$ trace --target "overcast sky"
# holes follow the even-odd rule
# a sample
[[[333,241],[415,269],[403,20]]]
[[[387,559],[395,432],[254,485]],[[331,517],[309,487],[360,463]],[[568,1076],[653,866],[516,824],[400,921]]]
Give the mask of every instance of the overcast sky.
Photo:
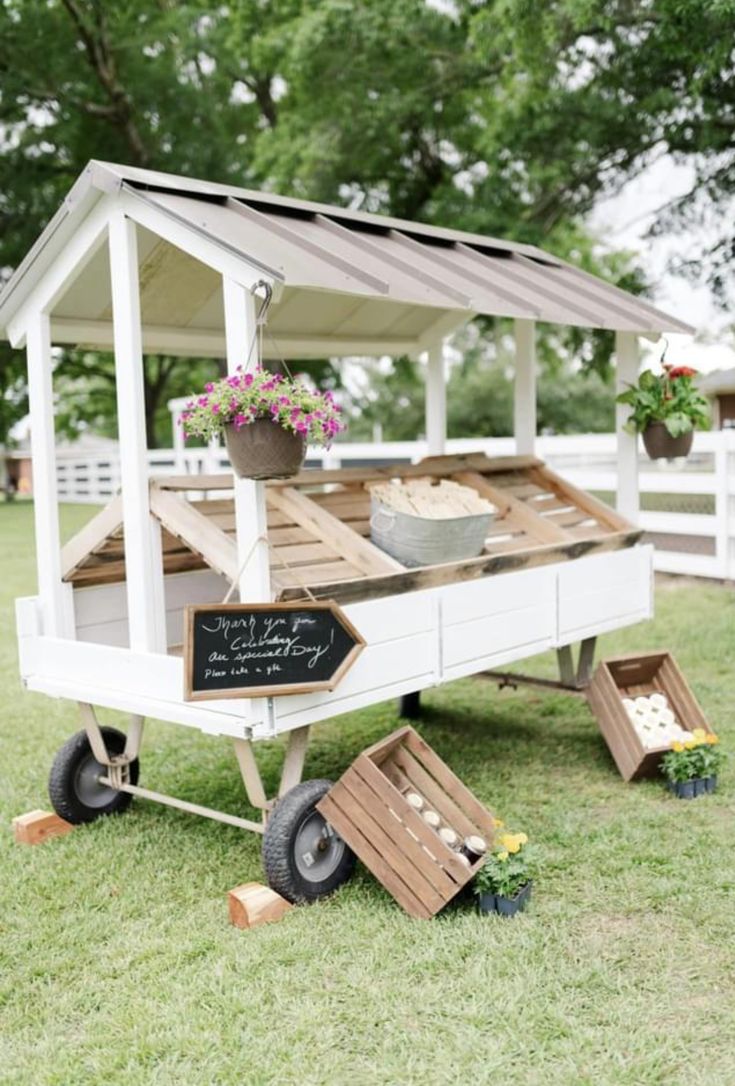
[[[673,198],[686,192],[694,179],[691,167],[675,164],[669,157],[660,159],[613,197],[600,203],[591,217],[591,224],[604,244],[612,248],[628,248],[637,252],[654,288],[656,304],[697,327],[697,339],[707,341],[694,343],[689,336],[671,336],[667,359],[677,363],[688,363],[703,371],[735,366],[735,353],[727,329],[733,322],[733,315],[725,313],[715,305],[711,292],[706,286],[699,287],[682,277],[667,272],[666,267],[670,257],[692,255],[702,243],[702,232],[682,233],[651,238],[646,236],[657,210]],[[659,357],[660,349],[654,348],[654,356]]]

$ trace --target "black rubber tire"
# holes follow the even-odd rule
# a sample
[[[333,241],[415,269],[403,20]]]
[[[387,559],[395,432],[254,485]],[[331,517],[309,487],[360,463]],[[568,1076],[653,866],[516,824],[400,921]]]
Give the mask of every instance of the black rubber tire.
[[[289,901],[296,904],[314,901],[331,893],[350,878],[354,870],[356,858],[353,852],[316,810],[316,804],[333,787],[333,782],[321,779],[304,781],[291,789],[277,802],[269,816],[263,840],[263,862],[267,881],[271,888]],[[316,833],[320,822],[328,829],[328,843],[325,851],[337,850],[332,857],[327,856],[327,867],[320,878],[310,878],[304,868],[303,857],[313,855],[310,851],[298,857],[296,848],[302,833]]]
[[[60,817],[73,824],[89,823],[101,817],[126,811],[133,798],[130,794],[99,785],[99,795],[94,804],[89,802],[94,788],[93,781],[94,773],[104,774],[105,769],[94,757],[86,731],[80,731],[71,737],[57,752],[50,771],[48,787],[50,801],[55,811]],[[101,731],[109,754],[123,754],[127,737],[116,728],[102,727]],[[139,763],[136,758],[129,766],[129,782],[136,785],[139,775]]]
[[[418,719],[421,715],[421,691],[415,691],[399,697],[399,716],[404,719]]]

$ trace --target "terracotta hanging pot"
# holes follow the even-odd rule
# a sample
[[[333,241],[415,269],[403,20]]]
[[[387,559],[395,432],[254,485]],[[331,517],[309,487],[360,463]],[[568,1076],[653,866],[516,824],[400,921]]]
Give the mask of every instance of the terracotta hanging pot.
[[[674,438],[670,435],[663,422],[650,422],[642,433],[643,441],[646,451],[651,459],[674,459],[688,456],[692,447],[694,435],[693,430]]]
[[[225,424],[224,431],[226,447],[234,472],[239,478],[262,479],[279,479],[288,478],[298,473],[304,461],[306,453],[306,442],[303,436],[287,430],[269,418],[260,418],[237,429],[232,423]]]

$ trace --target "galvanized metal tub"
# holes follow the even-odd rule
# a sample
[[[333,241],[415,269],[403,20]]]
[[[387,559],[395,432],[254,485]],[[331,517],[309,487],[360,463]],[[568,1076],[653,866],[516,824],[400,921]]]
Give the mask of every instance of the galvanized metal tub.
[[[482,552],[493,513],[469,515],[459,517],[435,519],[416,516],[391,509],[374,497],[371,501],[371,540],[377,546],[408,567],[412,567],[450,562],[479,556]]]

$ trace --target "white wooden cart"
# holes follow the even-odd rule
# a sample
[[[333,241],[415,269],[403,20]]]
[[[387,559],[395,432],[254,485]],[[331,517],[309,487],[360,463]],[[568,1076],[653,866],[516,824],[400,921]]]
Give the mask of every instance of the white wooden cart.
[[[299,783],[311,724],[392,697],[406,697],[445,681],[498,668],[550,648],[558,649],[564,685],[584,682],[596,634],[648,618],[652,611],[651,547],[638,545],[637,441],[618,426],[619,487],[615,511],[565,483],[535,459],[535,321],[615,330],[618,385],[637,376],[637,338],[692,329],[645,303],[531,246],[93,161],[0,295],[0,326],[14,346],[26,346],[29,377],[39,594],[16,603],[21,675],[27,688],[79,703],[85,728],[57,756],[50,789],[57,808],[79,821],[124,808],[135,794],[263,833],[270,807],[253,754],[253,741],[289,733],[278,803],[267,823],[266,838],[280,816],[275,848],[308,898],[344,876],[344,849],[314,813],[314,782]],[[235,482],[231,476],[149,479],[145,443],[142,369],[146,352],[225,358],[231,371],[246,361],[247,345],[258,342],[256,319],[263,290],[272,294],[262,355],[288,358],[403,355],[426,359],[426,428],[430,457],[416,471],[466,482],[492,499],[501,509],[481,559],[408,571],[370,543],[364,482],[413,469],[309,471],[286,483]],[[338,599],[368,644],[335,691],[297,696],[188,703],[183,695],[182,614],[186,604],[219,602],[235,577],[242,602],[301,597],[305,582],[317,597]],[[54,451],[53,346],[65,343],[115,349],[122,493],[64,547],[60,546]],[[514,318],[516,331],[515,456],[501,461],[443,456],[446,424],[444,339],[479,313]],[[232,739],[250,803],[263,813],[261,822],[182,802],[138,786],[138,753],[146,715]],[[126,711],[131,722],[127,735],[97,725],[96,706]],[[312,872],[295,863],[310,839],[321,857]],[[576,674],[569,646],[583,643]]]

